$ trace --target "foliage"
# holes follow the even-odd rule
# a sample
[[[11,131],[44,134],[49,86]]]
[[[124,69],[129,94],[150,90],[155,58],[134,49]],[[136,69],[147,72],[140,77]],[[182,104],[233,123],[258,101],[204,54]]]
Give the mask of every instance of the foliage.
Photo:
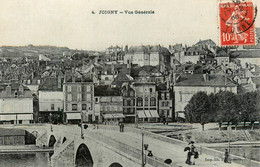
[[[185,116],[189,122],[198,122],[202,124],[204,124],[208,122],[209,110],[209,103],[207,94],[204,92],[198,92],[192,97],[188,104],[185,108],[185,113],[184,111]]]
[[[235,94],[231,92],[227,91],[221,91],[215,94],[212,93],[208,95],[204,92],[199,92],[193,95],[189,102],[186,106],[184,110],[185,116],[187,121],[193,123],[197,122],[202,124],[213,121],[221,123],[224,122],[232,123],[236,124],[241,121],[248,121],[252,122],[260,120],[260,92],[250,92],[243,94]]]

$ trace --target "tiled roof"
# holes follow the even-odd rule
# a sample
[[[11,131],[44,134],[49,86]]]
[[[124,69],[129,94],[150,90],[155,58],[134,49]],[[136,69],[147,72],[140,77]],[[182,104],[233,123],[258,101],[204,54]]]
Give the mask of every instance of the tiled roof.
[[[234,51],[230,52],[231,57],[234,58],[260,58],[260,50],[240,50],[238,51]]]
[[[111,88],[110,85],[97,85],[99,86],[95,86],[94,91],[94,95],[97,96],[121,96],[121,88],[115,87],[117,88]]]
[[[187,55],[188,53],[189,55],[189,56],[193,56],[193,55],[191,55],[190,54],[191,53],[196,52],[197,53],[198,52],[201,56],[201,54],[205,55],[206,53],[206,51],[201,48],[194,46],[189,48],[188,48],[186,52]],[[195,55],[194,56],[197,56],[199,55]]]
[[[15,96],[15,92],[19,93],[17,95],[20,97],[27,98],[31,98],[32,96],[32,92],[27,88],[29,87],[23,86],[24,92],[22,96],[20,96],[21,92],[20,94],[19,89],[20,84],[16,83],[12,83],[11,85],[10,83],[11,89],[11,95],[7,94],[6,89],[6,87],[9,85],[5,84],[1,84],[0,87],[0,97],[3,98],[9,97],[14,98]]]
[[[216,57],[229,57],[229,56],[226,51],[222,50],[219,50],[217,53]]]
[[[207,81],[204,79],[203,74],[182,74],[179,78],[176,83],[176,86],[237,86],[233,82],[224,76],[220,75],[209,75],[208,73],[209,79]]]
[[[147,73],[148,75],[152,75],[154,73],[160,73],[159,68],[158,70],[158,66],[144,66],[140,67],[136,67],[131,69],[131,76],[134,77],[139,77],[139,73],[142,71]]]
[[[120,72],[111,84],[111,85],[115,85],[119,87],[121,87],[124,82],[130,82],[131,81],[130,78],[128,78],[126,74],[122,72]]]
[[[137,52],[148,53],[148,48],[142,45],[143,46],[131,46],[128,51],[128,52],[132,53],[130,52]]]
[[[19,129],[8,129],[0,128],[0,136],[25,136],[25,130]]]
[[[39,91],[62,91],[62,84],[59,89],[58,84],[58,78],[46,78],[43,82],[39,87]],[[63,80],[60,82],[63,83]]]
[[[207,45],[216,46],[216,43],[210,39],[206,39],[208,40],[201,40],[194,45]]]

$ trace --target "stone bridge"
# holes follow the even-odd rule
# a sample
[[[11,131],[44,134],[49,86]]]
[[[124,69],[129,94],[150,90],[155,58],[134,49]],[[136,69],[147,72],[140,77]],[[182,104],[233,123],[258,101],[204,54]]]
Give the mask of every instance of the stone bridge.
[[[107,126],[90,127],[86,130],[83,130],[84,135],[84,139],[81,138],[81,132],[79,126],[67,125],[57,125],[50,128],[46,128],[46,131],[41,132],[36,141],[36,145],[40,147],[54,147],[54,153],[51,157],[51,163],[53,167],[67,166],[69,167],[78,166],[101,167],[135,167],[142,166],[142,132],[144,135],[144,142],[153,153],[153,157],[144,156],[145,167],[153,166],[158,167],[165,167],[186,166],[185,162],[187,153],[182,150],[188,143],[165,137],[160,135],[134,128],[126,127],[124,132],[119,132],[119,127]],[[197,147],[200,153],[199,157],[196,161],[197,166],[256,166],[260,164],[252,161],[246,161],[240,157],[231,155],[231,159],[236,159],[238,163],[226,164],[222,161],[225,153],[207,148],[201,147],[197,145]],[[169,164],[164,163],[166,159],[170,159],[173,162]],[[216,159],[217,157],[219,161],[205,161],[205,159]],[[146,156],[148,151],[143,151]]]
[[[54,167],[66,166],[71,167],[76,166],[103,167],[130,167],[141,166],[141,157],[142,155],[141,150],[135,149],[129,147],[123,143],[119,143],[111,139],[107,138],[99,133],[95,133],[99,130],[84,130],[84,139],[81,138],[80,133],[80,128],[73,126],[74,127],[66,126],[53,126],[52,131],[50,130],[51,128],[40,134],[36,141],[36,146],[41,147],[54,147],[54,154],[50,154],[51,156],[51,165]],[[154,159],[146,157],[147,165],[145,166],[158,166],[158,165],[163,167],[168,165],[164,163]]]

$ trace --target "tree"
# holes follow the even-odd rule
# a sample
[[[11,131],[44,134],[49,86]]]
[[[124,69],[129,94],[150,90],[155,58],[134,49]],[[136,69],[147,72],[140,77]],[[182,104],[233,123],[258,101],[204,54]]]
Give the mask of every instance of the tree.
[[[241,115],[241,117],[244,122],[244,126],[247,121],[250,121],[251,123],[251,127],[253,130],[254,126],[254,122],[258,120],[259,120],[259,107],[258,109],[260,98],[259,92],[248,92],[242,95],[241,94],[239,99],[240,103],[239,108],[238,108]]]
[[[235,119],[234,118],[238,113],[237,109],[238,103],[238,101],[235,94],[233,92],[225,91],[221,91],[216,94],[217,112],[217,118],[218,122],[222,124],[222,122],[228,122],[228,127],[230,123],[231,122]]]
[[[184,111],[185,116],[188,122],[193,123],[201,123],[203,131],[204,129],[204,124],[208,122],[209,120],[209,102],[207,94],[204,92],[199,92],[195,94],[194,94],[187,105],[185,106]]]

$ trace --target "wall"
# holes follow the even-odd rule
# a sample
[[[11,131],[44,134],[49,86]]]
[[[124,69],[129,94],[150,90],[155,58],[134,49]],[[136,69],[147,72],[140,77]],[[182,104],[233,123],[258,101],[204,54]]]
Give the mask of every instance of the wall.
[[[63,99],[64,101],[63,92],[61,91],[39,91],[39,111],[58,111],[58,109],[59,107],[61,111],[63,108]],[[54,110],[51,109],[51,105],[54,104]]]

